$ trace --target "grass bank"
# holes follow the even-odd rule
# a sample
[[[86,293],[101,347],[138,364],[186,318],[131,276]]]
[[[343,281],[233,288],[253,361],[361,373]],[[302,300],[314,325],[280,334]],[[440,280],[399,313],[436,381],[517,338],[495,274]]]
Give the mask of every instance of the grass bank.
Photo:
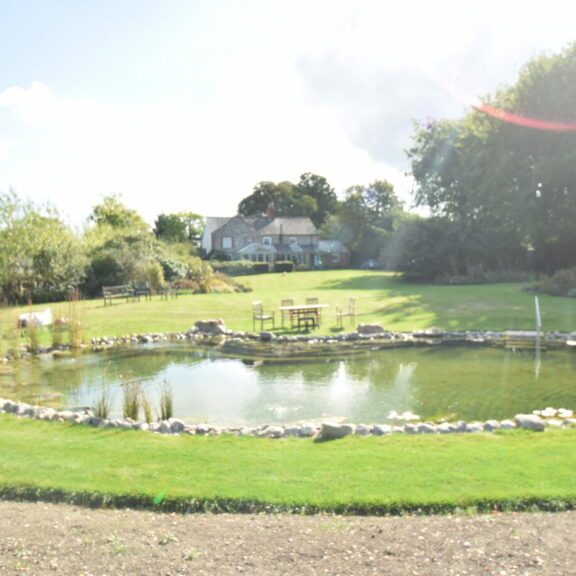
[[[406,331],[434,327],[456,330],[479,329],[497,330],[516,329],[532,330],[535,325],[534,296],[522,289],[529,285],[520,283],[470,286],[453,286],[419,285],[402,283],[391,273],[373,271],[339,270],[332,271],[296,272],[285,275],[271,274],[243,277],[239,280],[250,286],[252,291],[248,293],[231,294],[181,295],[178,299],[163,301],[157,296],[150,301],[132,302],[117,300],[110,306],[104,307],[102,299],[79,301],[77,313],[81,323],[81,332],[84,339],[97,336],[118,336],[135,333],[179,331],[188,329],[197,319],[222,318],[229,328],[240,331],[252,331],[251,300],[261,300],[266,310],[275,311],[279,326],[279,307],[281,299],[292,298],[298,303],[313,295],[329,306],[324,313],[322,326],[314,333],[329,334],[337,332],[335,309],[353,297],[358,301],[356,323],[378,323],[390,330]],[[576,329],[576,299],[540,296],[543,330],[571,331]],[[4,332],[14,323],[17,315],[28,311],[27,307],[0,310],[0,330]],[[34,305],[31,310],[41,310],[50,305],[55,316],[70,316],[69,304],[65,303]],[[50,335],[45,330],[41,337],[48,342]],[[344,330],[349,331],[354,326],[346,324]],[[278,328],[276,333],[284,333]]]
[[[576,494],[573,473],[576,468],[576,430],[540,433],[522,431],[494,434],[412,437],[403,435],[375,438],[347,438],[339,441],[320,443],[300,439],[268,440],[251,438],[168,436],[113,430],[100,430],[65,424],[37,422],[3,415],[0,419],[0,496],[62,500],[88,504],[145,507],[169,510],[203,510],[245,512],[280,510],[303,512],[329,511],[343,513],[363,513],[444,512],[459,509],[483,510],[502,509],[563,509],[576,507]]]

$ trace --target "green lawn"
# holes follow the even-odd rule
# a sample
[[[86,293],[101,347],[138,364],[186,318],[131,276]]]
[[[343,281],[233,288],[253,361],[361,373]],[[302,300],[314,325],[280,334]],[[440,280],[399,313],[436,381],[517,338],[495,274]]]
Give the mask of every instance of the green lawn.
[[[342,271],[298,272],[285,275],[275,274],[241,277],[240,280],[252,288],[252,292],[235,294],[182,295],[176,300],[161,301],[157,295],[152,301],[128,303],[124,300],[115,300],[112,306],[104,307],[102,299],[80,302],[77,307],[84,338],[107,335],[115,336],[152,331],[162,332],[187,330],[197,319],[222,318],[227,326],[233,330],[252,331],[251,300],[262,300],[267,310],[275,310],[278,318],[280,301],[284,298],[294,298],[296,302],[303,302],[307,296],[318,296],[321,302],[330,305],[325,311],[323,325],[316,333],[327,334],[336,333],[335,308],[354,296],[357,301],[357,323],[378,323],[391,330],[406,331],[431,327],[459,330],[472,329],[504,330],[509,329],[535,329],[534,295],[522,290],[528,285],[519,283],[470,286],[447,286],[404,284],[389,273],[369,271],[346,270]],[[543,330],[576,331],[576,299],[540,296]],[[18,309],[3,309],[0,314],[0,325],[6,327],[13,323],[17,314],[27,311],[26,307]],[[65,304],[50,304],[55,316],[70,316],[69,305]],[[37,305],[31,309],[40,310],[49,305]]]
[[[576,465],[576,431],[440,436],[399,436],[379,438],[350,438],[330,443],[295,440],[268,441],[263,439],[170,437],[140,433],[98,430],[53,423],[33,422],[0,415],[0,496],[25,488],[29,497],[38,491],[63,490],[66,498],[74,494],[106,494],[126,504],[129,497],[144,498],[144,504],[159,496],[167,503],[189,498],[209,507],[230,499],[233,511],[252,504],[299,508],[381,512],[413,509],[420,506],[431,510],[500,502],[503,506],[536,502],[552,508],[575,504],[576,492],[573,476]],[[177,300],[128,302],[120,300],[105,308],[101,299],[80,302],[77,309],[84,337],[187,330],[197,319],[222,318],[231,330],[252,330],[251,300],[262,300],[266,309],[277,311],[281,299],[290,297],[301,303],[308,296],[315,296],[328,305],[319,334],[335,333],[335,307],[353,296],[357,301],[357,323],[379,323],[388,329],[406,331],[434,326],[447,329],[534,329],[534,296],[524,291],[524,284],[507,284],[452,287],[402,284],[390,273],[359,271],[324,271],[253,276],[240,279],[251,287],[253,292],[240,294],[182,295]],[[540,296],[544,330],[576,331],[576,299]],[[0,310],[0,332],[8,333],[17,315],[28,308]],[[68,303],[50,305],[55,316],[70,316]],[[46,330],[42,338],[48,343],[51,337]],[[39,311],[48,305],[32,307]]]
[[[576,502],[576,487],[573,476],[576,465],[576,430],[540,433],[520,432],[495,434],[412,437],[350,438],[339,441],[320,443],[298,439],[270,440],[253,438],[168,436],[122,431],[100,430],[66,424],[36,422],[0,416],[0,495],[15,487],[27,487],[29,492],[61,490],[68,496],[81,493],[110,495],[120,503],[135,496],[150,505],[154,498],[162,498],[168,507],[175,507],[179,500],[193,500],[203,506],[225,501],[232,510],[262,509],[267,505],[284,509],[312,508],[331,511],[384,512],[413,510],[419,507],[437,511],[478,506],[484,510],[492,507],[519,508],[539,503],[554,507],[573,506]]]

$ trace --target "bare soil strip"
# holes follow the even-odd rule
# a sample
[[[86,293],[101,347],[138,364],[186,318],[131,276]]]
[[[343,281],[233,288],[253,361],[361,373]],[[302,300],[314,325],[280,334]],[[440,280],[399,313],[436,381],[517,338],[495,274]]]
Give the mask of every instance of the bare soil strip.
[[[532,575],[573,575],[576,571],[576,512],[548,513],[513,513],[472,516],[380,517],[340,517],[336,516],[163,514],[125,510],[96,510],[57,504],[0,502],[0,575],[7,576],[18,574],[76,576],[132,575],[153,576],[250,574],[255,576],[294,575],[379,575],[398,576],[495,575],[499,576]]]

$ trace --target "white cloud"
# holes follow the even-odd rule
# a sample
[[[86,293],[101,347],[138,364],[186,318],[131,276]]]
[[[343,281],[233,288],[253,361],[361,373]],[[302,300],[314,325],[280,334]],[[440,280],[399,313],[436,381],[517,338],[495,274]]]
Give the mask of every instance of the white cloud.
[[[57,124],[60,111],[60,102],[54,93],[46,86],[42,82],[34,81],[28,90],[17,86],[11,87],[0,93],[0,108],[6,108],[10,110],[27,125],[39,128],[48,128]]]

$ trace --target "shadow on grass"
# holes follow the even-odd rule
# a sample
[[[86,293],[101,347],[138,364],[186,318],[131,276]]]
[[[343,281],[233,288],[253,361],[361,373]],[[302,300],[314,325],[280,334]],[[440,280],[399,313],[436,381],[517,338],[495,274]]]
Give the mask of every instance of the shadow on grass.
[[[335,290],[366,290],[391,289],[405,284],[398,276],[391,273],[381,273],[337,280],[331,280],[324,283],[320,286],[320,289]]]

